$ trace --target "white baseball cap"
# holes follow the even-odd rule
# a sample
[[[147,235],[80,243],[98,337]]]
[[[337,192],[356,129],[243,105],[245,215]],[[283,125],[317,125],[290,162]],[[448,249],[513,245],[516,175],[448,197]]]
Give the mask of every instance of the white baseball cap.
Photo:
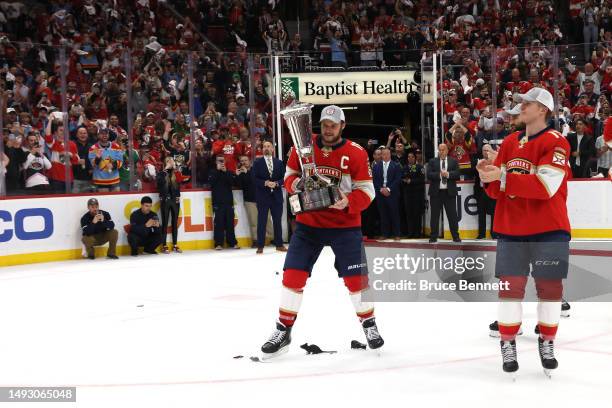
[[[554,112],[554,100],[552,94],[547,90],[543,88],[534,87],[524,94],[514,94],[514,102],[538,102],[545,106],[549,111]]]
[[[338,123],[345,122],[345,116],[343,110],[339,107],[335,105],[329,105],[322,109],[320,118],[320,122],[327,119],[333,121],[334,123]]]

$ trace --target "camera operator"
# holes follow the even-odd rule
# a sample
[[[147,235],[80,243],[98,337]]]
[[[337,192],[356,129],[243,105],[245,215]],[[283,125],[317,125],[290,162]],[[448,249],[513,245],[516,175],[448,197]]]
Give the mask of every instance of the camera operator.
[[[92,260],[95,258],[94,246],[100,246],[108,242],[109,246],[107,254],[107,258],[112,259],[119,259],[116,255],[116,245],[118,238],[118,233],[109,213],[99,209],[99,204],[97,198],[90,198],[87,203],[88,212],[83,215],[80,222],[83,236],[81,241],[85,246],[88,258]]]
[[[159,217],[152,209],[152,199],[148,196],[144,196],[141,200],[141,208],[133,212],[130,217],[130,230],[128,234],[128,241],[131,248],[131,256],[138,256],[138,247],[143,246],[145,252],[151,254],[157,254],[156,249],[161,243],[162,239]]]

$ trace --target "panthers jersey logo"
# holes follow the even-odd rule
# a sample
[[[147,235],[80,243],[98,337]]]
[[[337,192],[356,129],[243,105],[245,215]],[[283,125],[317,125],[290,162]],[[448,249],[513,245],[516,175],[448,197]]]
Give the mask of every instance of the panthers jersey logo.
[[[456,146],[454,149],[456,156],[460,158],[464,156],[466,152],[462,146]]]
[[[507,162],[506,167],[506,171],[509,173],[527,174],[531,174],[533,169],[533,165],[530,161],[520,158],[515,158],[517,159],[512,159]]]
[[[342,179],[342,172],[338,169],[332,167],[324,166],[317,166],[317,169],[318,173],[329,178],[333,184],[337,186],[341,184],[340,183]]]
[[[185,158],[182,154],[178,154],[173,157],[177,167],[182,167],[184,164]]]
[[[32,162],[30,166],[32,170],[37,171],[42,171],[44,168],[43,163],[41,159],[34,159],[36,160]]]

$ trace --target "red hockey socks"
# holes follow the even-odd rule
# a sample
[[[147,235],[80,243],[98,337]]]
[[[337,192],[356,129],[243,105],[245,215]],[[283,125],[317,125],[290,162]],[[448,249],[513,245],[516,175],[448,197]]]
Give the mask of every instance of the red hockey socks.
[[[503,300],[499,302],[498,309],[498,324],[501,340],[507,341],[514,340],[520,329],[522,318],[522,304],[521,300],[509,300],[503,301]]]
[[[349,291],[349,294],[357,315],[361,323],[364,320],[374,316],[374,304],[371,302],[366,302],[361,299],[368,288],[368,275],[358,275],[356,276],[348,276],[343,278],[345,285]]]
[[[537,308],[538,324],[540,331],[540,337],[545,340],[554,340],[557,332],[560,318],[561,302],[563,287],[561,279],[543,279],[537,278],[535,282],[539,300]]]
[[[500,337],[504,341],[514,340],[520,329],[522,321],[522,300],[524,297],[527,280],[527,276],[500,276],[500,283],[505,283],[506,290],[500,290],[499,293],[500,302],[498,306],[498,322]]]
[[[309,275],[307,271],[292,269],[285,269],[283,276],[283,285],[281,291],[279,313],[279,321],[287,327],[291,327],[294,324],[301,305],[303,294],[303,290]]]

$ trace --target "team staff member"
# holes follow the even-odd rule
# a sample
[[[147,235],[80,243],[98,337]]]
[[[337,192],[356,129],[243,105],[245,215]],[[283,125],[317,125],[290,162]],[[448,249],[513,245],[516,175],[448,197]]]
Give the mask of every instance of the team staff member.
[[[389,238],[393,237],[396,241],[400,239],[400,186],[402,175],[402,167],[395,161],[391,159],[391,153],[389,147],[382,148],[382,160],[373,167],[373,182],[376,194],[376,199],[380,217],[382,234],[384,238]]]
[[[269,213],[271,213],[274,232],[274,238],[273,242],[277,251],[286,252],[287,250],[283,244],[281,218],[282,220],[283,204],[282,184],[285,174],[285,164],[277,158],[273,157],[274,147],[271,141],[264,141],[262,146],[263,150],[263,157],[256,159],[253,165],[252,174],[255,184],[255,193],[258,214],[257,221],[257,254],[263,253],[263,249],[265,242],[266,227]]]
[[[458,161],[448,155],[448,148],[446,144],[439,144],[439,156],[430,160],[427,166],[427,179],[431,182],[428,193],[430,197],[431,213],[430,228],[431,226],[431,233],[429,242],[433,243],[437,242],[439,231],[439,218],[443,206],[447,216],[452,237],[454,242],[461,242],[458,230],[458,222],[456,198],[457,196],[457,186],[456,182],[460,176]]]

